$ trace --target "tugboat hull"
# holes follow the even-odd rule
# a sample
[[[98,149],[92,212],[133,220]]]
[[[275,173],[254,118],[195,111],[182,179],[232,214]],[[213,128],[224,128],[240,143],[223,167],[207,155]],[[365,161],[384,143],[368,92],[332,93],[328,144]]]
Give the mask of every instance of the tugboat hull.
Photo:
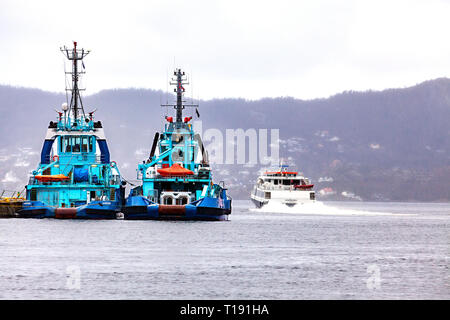
[[[122,210],[125,219],[132,220],[189,220],[212,221],[219,221],[228,220],[228,216],[231,212],[231,200],[220,201],[216,198],[207,197],[186,205],[165,205],[154,203],[141,196],[128,197],[127,203]]]
[[[22,209],[17,212],[19,218],[36,218],[73,219],[116,219],[116,215],[120,210],[118,203],[107,201],[98,201],[82,206],[70,208],[63,208],[61,207],[57,208],[44,205],[42,202],[37,201],[25,202]]]

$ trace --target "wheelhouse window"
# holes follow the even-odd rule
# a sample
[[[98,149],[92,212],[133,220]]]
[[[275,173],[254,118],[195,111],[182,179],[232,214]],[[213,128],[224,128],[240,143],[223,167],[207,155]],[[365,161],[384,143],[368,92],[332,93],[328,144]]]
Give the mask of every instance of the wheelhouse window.
[[[81,137],[71,137],[72,147],[72,152],[77,153],[81,152],[81,147],[80,149],[81,141]]]
[[[64,136],[60,138],[60,152],[64,152],[68,153],[70,152],[81,153],[79,152],[87,153],[94,150],[93,149],[94,141],[94,137],[90,136],[91,137],[85,136],[82,137],[78,136]]]
[[[91,136],[89,138],[89,151],[92,152],[94,151],[93,144],[94,146],[94,138],[95,137]]]
[[[67,137],[62,136],[61,138],[60,136],[60,151],[61,153],[66,152],[67,147],[68,143]]]
[[[82,137],[81,140],[82,141],[81,148],[81,152],[85,152],[85,153],[89,151],[88,148],[88,137]]]

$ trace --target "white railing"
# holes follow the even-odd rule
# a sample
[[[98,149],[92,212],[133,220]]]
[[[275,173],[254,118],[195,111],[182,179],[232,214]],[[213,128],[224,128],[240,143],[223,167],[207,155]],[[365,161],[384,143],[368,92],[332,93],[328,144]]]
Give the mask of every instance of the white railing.
[[[304,188],[306,189],[298,188],[294,188],[294,185],[258,185],[258,188],[262,190],[270,190],[289,191],[303,191],[313,189],[311,188]]]

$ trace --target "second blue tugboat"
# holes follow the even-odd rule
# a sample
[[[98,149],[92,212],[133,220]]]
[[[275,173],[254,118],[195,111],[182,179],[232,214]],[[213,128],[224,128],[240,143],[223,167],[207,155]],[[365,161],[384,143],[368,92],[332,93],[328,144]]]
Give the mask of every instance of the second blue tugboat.
[[[163,133],[155,135],[152,148],[148,159],[138,166],[138,179],[142,181],[142,185],[132,189],[122,210],[125,219],[191,220],[228,220],[228,216],[231,212],[231,200],[223,183],[214,185],[207,155],[199,134],[195,134],[191,123],[192,117],[183,117],[183,109],[188,106],[192,107],[197,105],[185,105],[183,99],[184,87],[186,80],[185,74],[178,68],[174,73],[172,85],[176,85],[177,100],[175,105],[162,105],[166,106],[173,106],[176,111],[175,122],[173,117],[166,117],[166,122]],[[155,155],[156,149],[159,151],[159,155]]]
[[[80,70],[83,58],[90,52],[83,49],[78,49],[75,41],[74,48],[69,50],[65,47],[61,49],[64,54],[72,63],[72,87],[67,89],[72,93],[70,103],[64,103],[57,122],[50,122],[42,149],[40,163],[37,169],[33,171],[26,189],[26,200],[18,213],[19,217],[28,218],[95,219],[115,219],[123,204],[125,191],[120,173],[115,162],[110,160],[110,155],[102,125],[100,121],[94,122],[92,112],[85,114],[78,85],[80,75],[85,72]]]

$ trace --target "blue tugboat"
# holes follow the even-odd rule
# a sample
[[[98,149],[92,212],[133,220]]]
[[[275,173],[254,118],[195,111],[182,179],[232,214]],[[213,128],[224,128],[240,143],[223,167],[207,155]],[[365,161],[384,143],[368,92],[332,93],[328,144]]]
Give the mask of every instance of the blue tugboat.
[[[142,185],[132,189],[122,210],[125,219],[185,220],[227,220],[231,210],[231,199],[228,195],[224,183],[214,184],[212,180],[212,174],[207,155],[199,134],[195,134],[191,123],[192,117],[183,117],[183,110],[187,107],[197,107],[197,105],[188,105],[183,102],[184,87],[187,83],[185,74],[178,68],[174,73],[171,85],[176,85],[177,100],[175,105],[162,105],[176,109],[176,118],[166,116],[166,122],[163,132],[155,134],[149,158],[138,165],[138,180],[142,180]],[[159,154],[155,154],[158,148]]]
[[[40,163],[37,169],[33,171],[26,189],[26,199],[23,203],[22,210],[18,211],[19,217],[30,218],[93,219],[115,219],[124,201],[125,191],[119,171],[115,162],[110,160],[110,156],[101,121],[94,121],[93,112],[85,114],[78,84],[81,75],[85,72],[78,69],[84,67],[83,58],[90,52],[83,49],[78,49],[75,41],[73,49],[61,48],[62,52],[72,64],[72,72],[68,72],[72,77],[72,87],[65,90],[71,91],[71,102],[62,104],[62,112],[58,112],[58,122],[50,122],[42,149]]]

